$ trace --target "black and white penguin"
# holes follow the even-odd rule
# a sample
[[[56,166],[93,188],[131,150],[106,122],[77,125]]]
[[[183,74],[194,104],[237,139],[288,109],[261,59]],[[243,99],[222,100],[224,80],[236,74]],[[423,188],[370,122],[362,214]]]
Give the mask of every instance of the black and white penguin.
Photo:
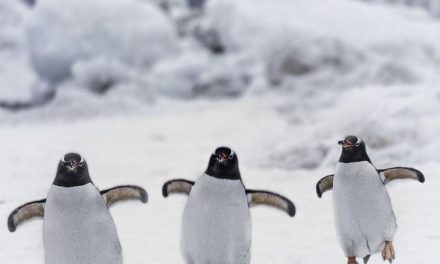
[[[12,233],[23,222],[34,217],[43,217],[43,239],[45,251],[45,264],[75,264],[82,263],[105,264],[123,264],[122,252],[116,228],[108,208],[116,202],[129,199],[135,199],[146,203],[148,199],[146,191],[141,187],[129,185],[116,187],[101,191],[93,184],[89,175],[87,163],[79,154],[71,153],[65,155],[59,163],[55,179],[46,199],[32,202],[20,206],[11,213],[8,219],[8,228]]]
[[[163,186],[163,196],[167,197],[170,193],[183,193],[189,195],[183,214],[181,236],[181,249],[185,262],[189,264],[223,263],[236,264],[248,264],[250,260],[251,234],[251,220],[249,207],[260,204],[272,206],[287,212],[292,218],[295,214],[295,205],[285,197],[271,192],[245,189],[240,174],[237,155],[228,147],[219,147],[211,156],[206,172],[198,178],[196,182],[180,179],[168,181]]]
[[[333,189],[334,214],[337,231],[341,245],[348,259],[348,264],[356,264],[356,258],[363,258],[366,264],[371,255],[382,251],[382,257],[391,263],[395,258],[395,252],[392,242],[397,229],[396,219],[392,207],[385,185],[390,182],[397,179],[413,179],[423,183],[425,179],[421,172],[413,168],[397,167],[378,170],[372,163],[367,153],[365,143],[359,138],[355,136],[348,136],[342,141],[337,142],[342,146],[342,152],[334,175],[329,175],[323,178],[317,183],[316,190],[319,198],[326,191]]]

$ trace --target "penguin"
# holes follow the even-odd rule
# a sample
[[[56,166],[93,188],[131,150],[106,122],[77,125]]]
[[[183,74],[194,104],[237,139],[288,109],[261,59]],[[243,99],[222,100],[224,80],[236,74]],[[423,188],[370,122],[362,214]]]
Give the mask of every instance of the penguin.
[[[81,155],[74,153],[67,153],[59,163],[55,179],[45,199],[27,203],[14,210],[8,218],[8,228],[13,233],[19,225],[32,218],[43,217],[43,241],[45,252],[45,264],[77,264],[82,263],[105,264],[123,264],[122,251],[115,225],[108,208],[117,202],[130,199],[135,199],[146,203],[148,199],[147,192],[141,187],[130,185],[119,186],[99,191],[90,178],[87,164]]]
[[[195,182],[183,179],[170,180],[163,185],[162,191],[164,198],[173,193],[181,193],[189,196],[185,206],[182,219],[181,242],[181,249],[184,260],[187,264],[225,263],[232,264],[250,264],[251,232],[251,219],[249,207],[257,205],[268,205],[285,211],[289,216],[294,217],[296,210],[294,204],[287,198],[272,192],[246,189],[242,181],[239,169],[237,154],[228,147],[218,147],[211,156],[206,171]]]
[[[334,213],[337,232],[340,243],[348,259],[348,264],[357,264],[356,258],[362,258],[366,264],[371,255],[381,252],[383,260],[391,263],[395,258],[395,252],[393,244],[393,239],[397,229],[396,219],[386,187],[387,183],[399,179],[412,179],[423,183],[425,179],[424,175],[416,169],[404,167],[396,167],[384,169],[377,169],[372,163],[367,153],[364,141],[356,136],[348,136],[343,140],[337,143],[342,146],[342,152],[334,174],[326,176],[319,181],[316,186],[316,192],[320,199],[325,191],[333,190]]]

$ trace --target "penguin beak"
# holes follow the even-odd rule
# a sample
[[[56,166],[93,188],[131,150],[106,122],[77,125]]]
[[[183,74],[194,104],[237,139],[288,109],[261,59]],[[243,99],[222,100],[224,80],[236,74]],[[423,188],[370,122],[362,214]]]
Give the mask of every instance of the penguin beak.
[[[221,164],[225,164],[227,161],[228,160],[228,156],[225,154],[224,153],[220,153],[217,158],[217,159]]]
[[[84,164],[84,162],[83,161],[79,162],[74,161],[70,160],[72,161],[63,161],[64,165],[70,173],[71,172],[77,172],[81,166],[82,167]]]
[[[69,162],[66,167],[70,172],[73,172],[78,170],[79,166],[80,165],[76,162]]]
[[[352,143],[346,140],[342,140],[344,141],[339,141],[338,144],[341,145],[342,145],[343,149],[349,150],[353,149],[355,145]]]

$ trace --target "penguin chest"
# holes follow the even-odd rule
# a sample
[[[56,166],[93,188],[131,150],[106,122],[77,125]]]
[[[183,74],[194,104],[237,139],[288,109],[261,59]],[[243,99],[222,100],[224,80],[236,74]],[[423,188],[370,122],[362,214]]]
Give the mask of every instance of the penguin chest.
[[[43,235],[45,251],[46,264],[54,264],[58,263],[69,264],[95,263],[98,264],[113,264],[122,263],[121,249],[115,225],[106,205],[98,190],[92,183],[81,186],[68,188],[53,185],[49,192],[45,208]]]
[[[380,178],[374,166],[367,162],[354,162],[352,163],[338,163],[334,178],[334,186],[333,186],[335,202],[339,204],[345,204],[351,207],[362,207],[363,210],[373,209],[387,194],[385,187]]]
[[[251,223],[250,214],[244,187],[240,180],[229,180],[217,179],[206,175],[202,175],[195,184],[192,189],[183,213],[182,230],[182,249],[188,254],[192,255],[193,260],[197,263],[245,263],[249,256],[251,236]]]
[[[395,218],[387,191],[374,166],[364,160],[363,162],[343,163],[338,163],[335,174],[333,187],[334,195],[335,220],[340,238],[347,251],[362,252],[363,256],[377,251],[381,244],[386,240],[392,239],[396,228]],[[348,250],[349,247],[356,247]]]

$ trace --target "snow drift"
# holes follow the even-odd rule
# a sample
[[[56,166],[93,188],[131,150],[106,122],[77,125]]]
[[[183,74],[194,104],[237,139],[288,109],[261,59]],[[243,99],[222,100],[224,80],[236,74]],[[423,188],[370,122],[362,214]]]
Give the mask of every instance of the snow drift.
[[[262,146],[270,146],[261,162],[263,166],[289,169],[304,168],[312,169],[330,164],[338,155],[331,151],[335,140],[347,134],[359,134],[384,162],[403,158],[416,162],[433,158],[429,151],[438,145],[425,140],[437,134],[435,122],[422,120],[436,120],[440,61],[438,41],[440,37],[440,23],[426,12],[411,8],[349,0],[330,2],[322,0],[276,0],[269,2],[250,0],[209,0],[204,10],[192,11],[185,8],[183,2],[173,1],[166,12],[160,5],[145,1],[122,0],[102,1],[45,0],[38,3],[34,9],[29,9],[14,1],[1,2],[0,11],[4,15],[0,33],[0,43],[6,43],[0,51],[0,56],[11,62],[0,65],[1,101],[35,100],[46,91],[56,88],[50,103],[44,106],[40,105],[31,110],[12,114],[0,109],[0,117],[6,122],[15,122],[61,119],[74,113],[74,119],[120,113],[146,111],[169,100],[191,100],[194,105],[206,99],[214,105],[216,100],[248,97],[267,98],[267,104],[286,120],[285,131],[280,132],[277,139],[267,138]],[[317,138],[323,138],[317,144],[309,145]],[[410,152],[413,147],[421,148],[419,152]]]

